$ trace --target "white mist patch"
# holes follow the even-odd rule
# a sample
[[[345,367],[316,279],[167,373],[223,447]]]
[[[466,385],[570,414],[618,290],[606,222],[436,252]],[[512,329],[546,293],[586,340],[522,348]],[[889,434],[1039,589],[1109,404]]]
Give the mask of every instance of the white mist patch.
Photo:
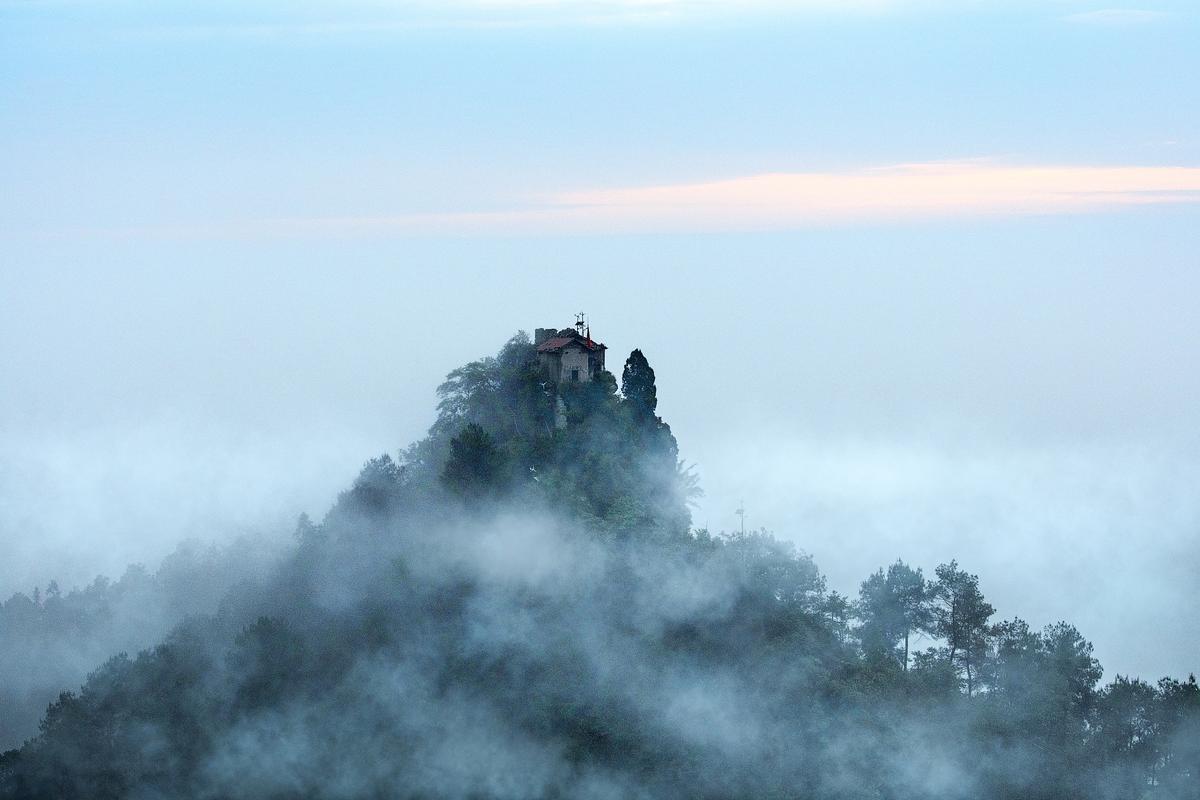
[[[380,446],[345,432],[255,432],[187,419],[165,417],[65,432],[48,429],[5,431],[0,440],[0,596],[32,589],[54,579],[65,588],[90,582],[98,573],[118,577],[131,562],[153,567],[182,540],[223,543],[243,535],[278,538],[289,536],[301,511],[319,516],[367,458]]]
[[[666,687],[670,690],[661,700],[665,724],[685,740],[702,747],[719,749],[722,753],[735,753],[743,757],[751,757],[761,752],[763,735],[763,719],[752,705],[746,687],[729,675],[718,674],[713,676],[679,675]]]
[[[595,580],[603,571],[605,554],[602,548],[577,536],[565,537],[559,523],[541,516],[512,513],[492,518],[485,526],[470,525],[461,535],[462,558],[469,559],[481,578],[504,583],[519,583],[548,589],[565,581],[576,584]]]
[[[1200,454],[1178,446],[1116,443],[1032,445],[985,442],[970,448],[900,440],[827,440],[782,435],[729,437],[698,454],[707,494],[694,519],[715,529],[738,527],[734,510],[745,501],[747,527],[764,527],[812,554],[834,589],[854,597],[867,574],[900,558],[930,574],[936,564],[957,559],[963,568],[980,576],[982,589],[998,610],[997,619],[1021,616],[1037,627],[1064,619],[1074,622],[1093,642],[1107,673],[1138,674],[1149,679],[1194,669],[1193,643],[1200,639],[1200,620],[1180,611],[1200,604],[1200,585],[1193,579],[1200,569]]]

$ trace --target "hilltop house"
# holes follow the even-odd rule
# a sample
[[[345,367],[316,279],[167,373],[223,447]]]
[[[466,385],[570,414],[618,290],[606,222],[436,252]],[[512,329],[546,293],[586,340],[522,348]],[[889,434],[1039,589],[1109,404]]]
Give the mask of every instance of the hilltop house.
[[[582,382],[591,381],[604,367],[606,346],[591,339],[589,327],[580,318],[575,327],[559,330],[548,328],[536,328],[534,342],[537,352],[539,366],[546,378],[557,383]]]

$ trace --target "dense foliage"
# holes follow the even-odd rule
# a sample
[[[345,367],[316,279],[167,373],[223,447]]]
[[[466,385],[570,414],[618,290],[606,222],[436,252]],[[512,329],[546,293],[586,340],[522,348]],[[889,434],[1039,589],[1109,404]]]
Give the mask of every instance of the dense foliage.
[[[212,612],[231,588],[241,582],[258,580],[279,558],[275,542],[243,539],[221,548],[184,542],[152,573],[140,565],[132,565],[115,582],[101,576],[85,587],[62,591],[56,581],[27,593],[16,593],[0,605],[0,751],[18,744],[34,731],[47,706],[64,687],[78,686],[97,665],[118,651],[133,652],[155,644],[188,615]]]
[[[137,657],[118,655],[97,668],[79,693],[65,692],[49,707],[36,738],[0,757],[0,798],[214,797],[463,798],[591,797],[784,798],[1200,798],[1200,690],[1194,678],[1147,683],[1121,676],[1105,687],[1091,645],[1068,623],[1035,630],[1021,620],[997,622],[977,578],[950,561],[929,577],[900,561],[866,578],[855,601],[829,591],[813,560],[763,531],[721,536],[691,529],[688,501],[697,488],[658,409],[653,370],[639,350],[629,357],[619,393],[614,376],[562,388],[544,380],[528,339],[518,335],[496,355],[453,371],[440,389],[439,416],[428,437],[399,458],[373,458],[320,524],[301,519],[295,551],[267,578],[231,587],[214,615],[193,617]],[[568,425],[554,425],[560,397]]]

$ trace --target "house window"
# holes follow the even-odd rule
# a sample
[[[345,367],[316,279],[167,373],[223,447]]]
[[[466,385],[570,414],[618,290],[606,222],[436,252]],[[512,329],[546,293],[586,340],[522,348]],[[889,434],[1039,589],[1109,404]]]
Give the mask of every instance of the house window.
[[[571,370],[571,382],[579,382],[579,371],[578,367]]]

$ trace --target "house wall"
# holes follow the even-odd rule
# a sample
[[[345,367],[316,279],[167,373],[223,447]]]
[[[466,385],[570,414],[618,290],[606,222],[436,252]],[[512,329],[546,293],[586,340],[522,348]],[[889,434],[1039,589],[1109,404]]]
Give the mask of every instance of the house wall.
[[[539,353],[538,358],[539,366],[541,373],[547,380],[558,381],[561,370],[561,361],[559,353]]]
[[[581,347],[574,347],[568,346],[561,352],[561,369],[559,383],[565,383],[570,382],[572,369],[579,369],[579,382],[591,381],[591,374],[589,368],[589,353]]]

